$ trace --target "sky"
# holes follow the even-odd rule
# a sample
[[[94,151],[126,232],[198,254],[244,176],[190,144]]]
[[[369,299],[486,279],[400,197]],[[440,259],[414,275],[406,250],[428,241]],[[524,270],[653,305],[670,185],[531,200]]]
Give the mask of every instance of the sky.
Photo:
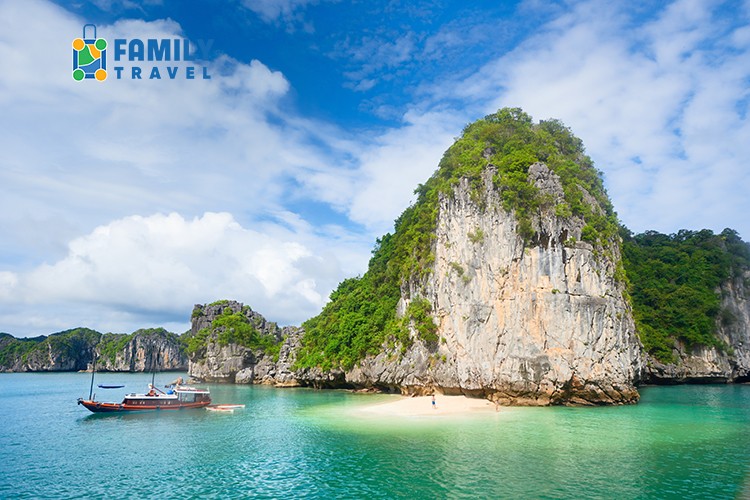
[[[580,137],[603,177],[621,222],[635,232],[734,228],[746,240],[750,239],[750,0],[603,1],[299,0],[72,0],[0,0],[0,330],[21,337],[44,335],[80,326],[121,334],[159,325],[179,334],[189,329],[192,306],[222,299],[239,300],[280,325],[298,324],[318,313],[339,281],[365,272],[376,238],[393,229],[393,221],[414,199],[414,189],[434,172],[442,155],[467,124],[502,107],[521,107],[536,120],[559,118]],[[89,22],[107,42],[107,80],[73,80],[72,44]],[[195,61],[138,61],[131,41],[188,39]],[[116,61],[116,39],[125,40]]]

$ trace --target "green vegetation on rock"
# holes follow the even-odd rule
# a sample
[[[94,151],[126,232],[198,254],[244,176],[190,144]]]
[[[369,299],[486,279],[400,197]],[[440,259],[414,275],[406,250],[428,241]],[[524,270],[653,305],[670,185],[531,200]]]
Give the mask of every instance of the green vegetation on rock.
[[[9,335],[5,334],[0,339],[0,369],[10,369],[17,359],[25,358],[28,353],[38,348],[44,338],[26,339],[17,339]]]
[[[19,339],[9,336],[3,336],[0,340],[0,368],[9,369],[19,360],[24,364],[33,356],[39,356],[45,359],[50,351],[56,355],[68,359],[77,359],[87,350],[98,342],[101,334],[93,330],[85,328],[76,328],[53,334],[47,337],[43,336],[27,339]]]
[[[628,280],[637,330],[646,350],[659,361],[666,363],[678,362],[674,353],[675,341],[679,339],[689,347],[695,345],[713,346],[723,350],[727,347],[716,337],[717,317],[726,322],[733,320],[728,312],[722,314],[719,288],[722,283],[750,268],[750,246],[742,241],[737,233],[729,228],[717,235],[710,230],[694,231],[683,230],[671,235],[650,231],[633,236],[627,230],[623,231],[623,261]]]
[[[370,270],[363,277],[344,280],[331,295],[331,300],[322,313],[304,323],[305,333],[302,339],[302,347],[298,353],[296,365],[300,367],[308,367],[317,366],[327,370],[340,367],[348,369],[368,354],[376,354],[389,335],[405,343],[409,333],[401,329],[395,313],[400,296],[400,291],[393,275],[394,269],[389,269],[387,256],[392,248],[393,243],[391,235],[386,235],[379,243],[374,256],[370,262]]]
[[[432,310],[432,306],[429,300],[421,297],[418,297],[411,300],[404,318],[412,323],[412,325],[417,332],[420,339],[428,343],[434,343],[438,341],[437,330],[437,325],[431,315]]]
[[[485,236],[483,231],[481,228],[477,228],[473,231],[470,231],[467,235],[469,239],[472,243],[477,244],[482,242]]]
[[[481,176],[489,162],[498,169],[493,180],[495,187],[500,191],[503,209],[516,212],[521,236],[528,241],[535,236],[530,217],[540,208],[553,202],[540,194],[537,188],[528,182],[528,169],[533,163],[542,162],[559,176],[563,187],[565,201],[554,207],[556,215],[567,217],[574,215],[582,216],[586,223],[584,240],[605,247],[617,232],[617,220],[603,185],[601,173],[595,169],[591,160],[585,153],[582,141],[558,120],[546,120],[535,124],[529,115],[516,108],[506,108],[466,126],[462,136],[448,150],[441,161],[439,171],[427,182],[428,192],[432,183],[441,193],[450,193],[461,178],[468,178],[477,194],[482,189]],[[600,211],[585,200],[589,196],[597,201]]]
[[[97,365],[103,362],[115,363],[118,354],[123,353],[126,345],[136,337],[146,338],[154,337],[159,340],[163,339],[178,345],[181,341],[180,337],[162,328],[141,329],[131,334],[118,334],[108,333],[104,334],[87,328],[76,328],[46,336],[24,339],[18,339],[6,334],[0,336],[0,370],[22,369],[28,363],[32,366],[40,367],[49,364],[50,358],[67,361],[73,361],[82,370],[92,361],[94,353],[98,353]]]
[[[132,338],[132,334],[123,334],[107,333],[102,335],[98,346],[99,356],[113,364],[116,362],[116,357],[118,353],[122,353],[124,348]]]
[[[243,311],[234,312],[231,307],[225,307],[220,315],[213,320],[210,327],[202,328],[196,335],[186,338],[187,350],[188,354],[192,355],[204,349],[208,341],[213,337],[220,346],[232,344],[243,346],[255,350],[261,350],[278,360],[281,343],[273,335],[260,333]],[[212,304],[217,306],[221,302]],[[247,307],[246,311],[251,310]]]
[[[481,207],[485,206],[482,176],[490,163],[497,170],[492,180],[500,195],[503,209],[515,212],[521,236],[530,243],[534,235],[532,217],[539,209],[553,203],[528,181],[528,169],[534,162],[543,162],[559,176],[564,190],[565,201],[553,208],[559,216],[582,216],[586,224],[582,239],[606,249],[617,233],[616,217],[603,186],[601,176],[585,153],[581,140],[559,121],[551,120],[534,123],[529,115],[518,109],[506,108],[466,126],[462,135],[445,153],[436,172],[415,190],[418,199],[395,222],[395,232],[378,239],[367,271],[362,277],[344,280],[331,295],[330,301],[319,315],[303,323],[305,333],[297,360],[297,367],[351,368],[368,354],[378,354],[384,345],[401,344],[402,349],[411,343],[404,321],[396,317],[396,307],[401,296],[402,287],[422,281],[433,268],[435,236],[440,196],[451,196],[461,179],[467,179],[472,188],[471,198]],[[411,324],[423,340],[432,340],[431,328],[425,318],[434,323],[422,307],[407,312],[407,324]],[[485,235],[478,227],[468,237],[476,244],[481,243]],[[594,198],[600,207],[593,207],[587,200]]]

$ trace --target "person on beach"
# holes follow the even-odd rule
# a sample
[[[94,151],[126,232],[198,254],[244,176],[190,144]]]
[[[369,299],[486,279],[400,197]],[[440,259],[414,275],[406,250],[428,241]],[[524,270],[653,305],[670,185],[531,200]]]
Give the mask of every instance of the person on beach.
[[[435,393],[434,395],[433,393],[431,402],[433,410],[437,409],[436,408],[436,404]]]

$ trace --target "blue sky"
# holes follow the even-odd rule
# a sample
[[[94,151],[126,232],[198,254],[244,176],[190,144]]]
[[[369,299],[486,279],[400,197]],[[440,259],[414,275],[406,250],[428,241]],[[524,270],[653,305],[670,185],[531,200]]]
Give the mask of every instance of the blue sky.
[[[0,191],[0,330],[19,336],[46,334],[80,325],[117,333],[158,325],[180,333],[188,328],[191,305],[226,298],[241,300],[280,324],[297,324],[318,312],[339,280],[364,272],[375,238],[392,229],[392,222],[413,199],[413,189],[433,172],[442,154],[466,124],[503,106],[520,106],[536,119],[561,118],[583,141],[600,171],[622,221],[633,231],[734,228],[748,240],[750,165],[750,4],[749,0],[648,2],[562,2],[530,0],[516,2],[261,0],[153,0],[142,2],[126,0],[0,0]],[[87,22],[96,24],[100,38],[184,38],[212,44],[206,58],[174,65],[205,70],[212,79],[116,80],[75,82],[71,77],[71,43]],[[123,62],[123,66],[142,65],[146,75],[154,63]]]

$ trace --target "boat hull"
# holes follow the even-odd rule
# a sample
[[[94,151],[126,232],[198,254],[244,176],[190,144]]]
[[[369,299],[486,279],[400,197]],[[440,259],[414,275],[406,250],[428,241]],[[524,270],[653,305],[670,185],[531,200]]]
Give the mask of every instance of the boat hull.
[[[137,412],[150,411],[160,411],[165,410],[169,411],[186,409],[201,408],[210,405],[211,401],[189,402],[155,401],[149,404],[108,403],[81,399],[78,400],[78,404],[83,406],[92,412],[97,413]]]

